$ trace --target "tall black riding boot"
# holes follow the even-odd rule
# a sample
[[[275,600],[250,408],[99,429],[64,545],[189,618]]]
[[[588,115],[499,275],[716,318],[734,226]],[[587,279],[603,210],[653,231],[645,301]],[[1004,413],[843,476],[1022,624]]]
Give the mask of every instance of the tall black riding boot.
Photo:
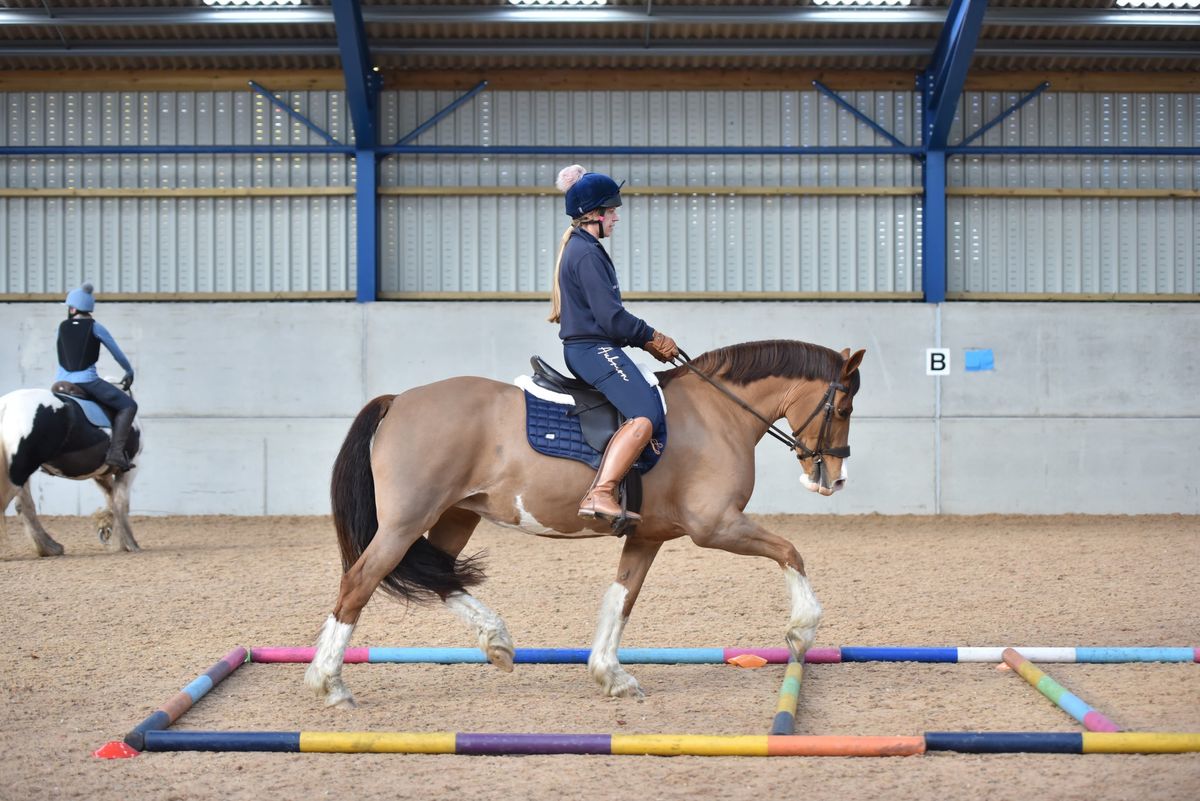
[[[127,408],[119,411],[114,415],[110,445],[104,462],[116,469],[116,473],[131,470],[134,466],[125,455],[125,447],[130,434],[133,420],[136,413],[136,408]]]

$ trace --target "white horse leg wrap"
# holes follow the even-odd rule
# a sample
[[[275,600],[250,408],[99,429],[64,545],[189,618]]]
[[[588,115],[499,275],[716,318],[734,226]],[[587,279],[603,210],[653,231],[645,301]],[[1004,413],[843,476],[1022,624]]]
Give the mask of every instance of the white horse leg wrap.
[[[511,659],[513,648],[513,643],[504,621],[492,610],[469,593],[458,591],[448,594],[444,602],[445,606],[468,626],[476,636],[481,650],[491,658],[490,650],[494,647],[507,651]]]
[[[606,694],[613,696],[641,696],[641,691],[636,680],[620,666],[618,658],[619,645],[628,619],[622,615],[628,591],[622,584],[614,582],[606,592],[601,604],[599,617],[588,662],[589,672],[602,687]]]
[[[351,695],[341,679],[341,670],[345,653],[355,625],[339,622],[334,615],[330,614],[323,626],[318,639],[315,653],[305,676],[305,683],[330,705],[353,700]]]
[[[813,591],[807,578],[792,567],[783,568],[791,600],[791,609],[788,627],[787,638],[792,647],[794,653],[802,653],[812,646],[822,613],[822,608]]]

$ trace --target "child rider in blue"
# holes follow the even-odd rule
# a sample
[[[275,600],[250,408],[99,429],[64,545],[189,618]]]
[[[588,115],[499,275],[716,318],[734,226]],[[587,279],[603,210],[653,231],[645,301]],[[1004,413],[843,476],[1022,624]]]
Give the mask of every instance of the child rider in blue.
[[[134,372],[128,360],[106,328],[91,317],[95,302],[92,284],[86,283],[68,294],[65,303],[68,308],[68,318],[60,324],[57,343],[58,365],[56,380],[74,383],[81,388],[93,399],[113,413],[111,440],[105,461],[116,473],[133,469],[125,454],[125,448],[137,409],[137,404],[130,396],[108,382],[100,379],[96,369],[100,345],[103,344],[125,372],[120,386],[127,391],[133,382]]]

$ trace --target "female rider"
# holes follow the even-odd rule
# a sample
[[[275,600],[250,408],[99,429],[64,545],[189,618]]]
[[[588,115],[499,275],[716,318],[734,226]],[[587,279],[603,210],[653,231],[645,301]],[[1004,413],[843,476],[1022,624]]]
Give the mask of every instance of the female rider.
[[[607,175],[587,172],[581,165],[573,165],[560,171],[556,186],[565,193],[565,211],[572,221],[562,237],[552,285],[552,311],[547,320],[560,323],[559,335],[563,342],[565,361],[571,372],[603,393],[626,419],[607,444],[593,483],[581,501],[577,514],[586,519],[598,517],[612,523],[623,514],[616,493],[616,488],[657,431],[665,426],[663,409],[658,394],[622,349],[628,346],[643,348],[665,363],[680,352],[672,339],[624,309],[614,265],[600,240],[610,236],[619,218],[617,210],[621,205],[620,186]],[[627,511],[626,516],[635,524],[641,517]]]

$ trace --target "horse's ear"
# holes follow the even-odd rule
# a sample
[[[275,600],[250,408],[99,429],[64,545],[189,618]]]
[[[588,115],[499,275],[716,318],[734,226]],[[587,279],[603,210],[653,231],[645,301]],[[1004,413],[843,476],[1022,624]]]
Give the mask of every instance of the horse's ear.
[[[860,349],[851,356],[849,348],[842,350],[843,357],[847,359],[842,372],[842,379],[847,378],[858,369],[865,354],[865,349]]]

